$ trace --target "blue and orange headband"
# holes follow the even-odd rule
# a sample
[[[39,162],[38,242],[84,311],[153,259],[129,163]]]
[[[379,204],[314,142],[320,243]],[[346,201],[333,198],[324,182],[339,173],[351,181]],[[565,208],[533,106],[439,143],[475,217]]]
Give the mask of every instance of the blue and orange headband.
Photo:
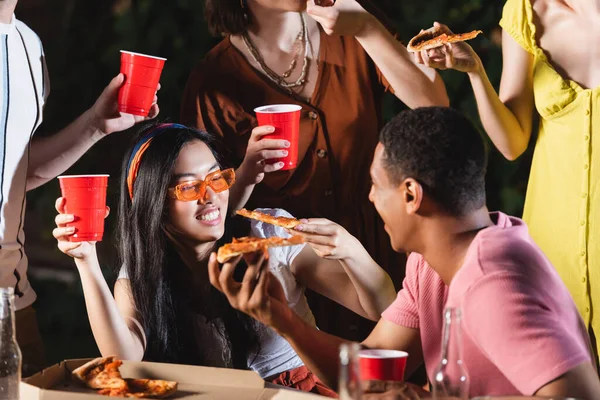
[[[133,187],[138,173],[141,160],[145,152],[154,138],[164,132],[168,129],[173,128],[186,129],[188,128],[180,124],[172,123],[165,123],[153,127],[144,135],[142,137],[134,147],[129,160],[127,170],[127,183],[130,199],[133,200]]]

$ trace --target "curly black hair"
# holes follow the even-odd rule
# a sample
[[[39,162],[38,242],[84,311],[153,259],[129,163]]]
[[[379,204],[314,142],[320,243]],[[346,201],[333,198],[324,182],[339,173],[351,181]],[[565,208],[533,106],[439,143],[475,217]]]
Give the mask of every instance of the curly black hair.
[[[383,164],[390,180],[395,184],[400,184],[405,178],[413,178],[421,184],[425,193],[450,214],[456,216],[462,216],[485,205],[485,178],[487,159],[485,144],[481,135],[472,123],[458,111],[444,107],[424,107],[416,109],[403,111],[393,118],[381,131],[380,140],[384,147]]]

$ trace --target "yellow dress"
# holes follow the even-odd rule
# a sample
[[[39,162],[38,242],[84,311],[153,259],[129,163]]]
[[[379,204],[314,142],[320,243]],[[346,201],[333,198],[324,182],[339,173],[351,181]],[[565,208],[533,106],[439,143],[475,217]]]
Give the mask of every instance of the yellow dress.
[[[534,56],[533,86],[536,109],[540,115],[539,132],[533,159],[525,203],[524,220],[528,223],[532,237],[549,258],[567,286],[586,324],[592,327],[596,337],[600,342],[600,130],[600,87],[585,90],[575,82],[565,79],[552,67],[543,51],[537,45],[533,20],[533,11],[530,0],[507,0],[500,24],[523,48]]]

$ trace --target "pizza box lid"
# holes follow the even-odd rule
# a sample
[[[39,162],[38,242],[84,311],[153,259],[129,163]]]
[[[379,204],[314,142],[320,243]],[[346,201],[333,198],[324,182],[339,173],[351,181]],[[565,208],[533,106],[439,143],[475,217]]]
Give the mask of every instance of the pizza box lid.
[[[324,397],[285,388],[267,383],[252,371],[160,363],[123,361],[123,365],[119,368],[124,378],[144,378],[169,380],[178,382],[178,392],[169,399],[202,400],[225,400],[229,399],[250,400],[284,399],[295,400],[315,400]],[[20,387],[20,400],[105,400],[110,397],[98,395],[94,390],[81,387],[78,383],[71,380],[71,372],[91,359],[75,359],[62,361],[22,381]]]

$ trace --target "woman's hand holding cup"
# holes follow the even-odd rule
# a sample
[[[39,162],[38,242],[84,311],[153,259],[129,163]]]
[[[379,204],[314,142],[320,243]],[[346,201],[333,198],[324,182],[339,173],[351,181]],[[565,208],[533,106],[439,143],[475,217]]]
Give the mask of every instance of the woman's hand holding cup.
[[[272,134],[276,130],[271,126],[266,125],[254,128],[250,137],[244,159],[242,163],[236,172],[237,180],[247,185],[260,183],[264,178],[264,174],[280,170],[284,167],[284,163],[280,161],[274,162],[273,161],[287,156],[290,145],[289,141],[285,140],[265,138],[265,136]]]
[[[87,260],[91,256],[95,254],[95,246],[96,242],[84,241],[76,242],[70,241],[70,237],[77,232],[74,226],[68,226],[68,224],[73,222],[77,217],[71,214],[66,214],[65,205],[66,203],[65,198],[61,197],[55,201],[55,207],[59,214],[55,218],[55,222],[57,226],[53,231],[53,236],[58,240],[58,247],[60,251],[76,259],[83,260]],[[110,211],[109,207],[106,207],[106,216],[108,216]]]

